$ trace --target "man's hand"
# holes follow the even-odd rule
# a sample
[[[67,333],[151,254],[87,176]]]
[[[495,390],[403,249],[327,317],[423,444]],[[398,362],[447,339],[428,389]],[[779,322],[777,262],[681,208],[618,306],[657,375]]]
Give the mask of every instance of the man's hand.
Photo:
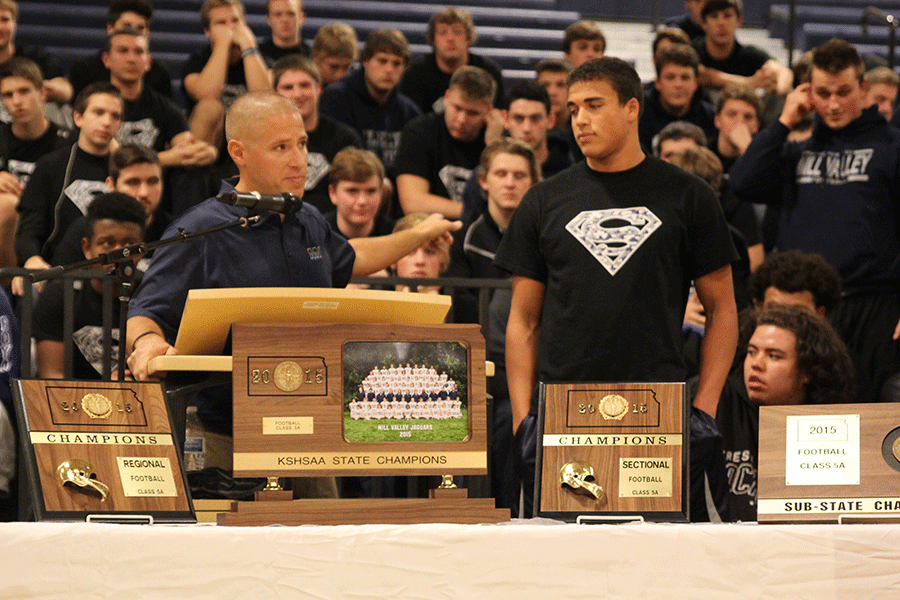
[[[256,38],[252,31],[244,21],[234,29],[233,38],[233,42],[239,46],[242,51],[248,48],[256,47]]]
[[[168,166],[178,165],[186,168],[206,166],[212,164],[218,156],[217,150],[210,144],[204,141],[196,139],[192,134],[186,132],[187,136],[173,144],[169,149],[160,153],[160,160]]]
[[[235,32],[230,25],[223,24],[219,25],[214,25],[210,27],[208,36],[213,47],[223,44],[230,46],[234,41]]]
[[[155,377],[151,376],[148,371],[148,365],[150,360],[159,356],[177,354],[175,348],[168,344],[162,336],[155,333],[150,333],[137,340],[136,346],[127,359],[127,364],[131,374],[136,381],[145,381]]]
[[[757,89],[763,89],[766,93],[773,94],[777,91],[778,75],[777,71],[764,65],[748,78],[748,85]]]
[[[0,174],[0,193],[12,194],[16,196],[20,196],[24,188],[17,178],[8,172],[2,171]]]
[[[52,267],[40,256],[36,255],[26,260],[23,267],[27,269],[47,269]],[[24,295],[24,281],[22,276],[13,278],[11,285],[11,290],[14,295],[20,296]],[[43,282],[33,283],[33,287],[38,291],[41,291],[43,287]]]
[[[706,318],[703,306],[697,296],[696,292],[691,293],[687,303],[684,318],[684,323],[694,325],[705,328],[706,322]]]
[[[435,213],[430,215],[416,226],[429,241],[429,247],[443,254],[447,254],[453,242],[452,232],[458,230],[462,227],[462,221],[449,221],[439,214]]]
[[[791,129],[811,111],[812,105],[810,97],[811,91],[811,84],[807,83],[803,83],[786,96],[784,107],[778,121],[790,129]]]
[[[485,134],[484,136],[486,145],[489,145],[501,137],[504,131],[502,114],[500,110],[501,109],[493,108],[487,113]]]
[[[732,128],[727,130],[723,129],[720,133],[724,139],[725,143],[738,155],[743,155],[752,140],[752,135],[749,129],[745,123],[739,123]]]

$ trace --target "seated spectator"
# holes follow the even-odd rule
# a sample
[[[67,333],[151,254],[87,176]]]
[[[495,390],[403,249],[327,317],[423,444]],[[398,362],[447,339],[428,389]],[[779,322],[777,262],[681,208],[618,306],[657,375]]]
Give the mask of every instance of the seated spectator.
[[[603,57],[606,47],[606,40],[602,30],[591,20],[581,20],[566,28],[563,41],[563,50],[566,60],[573,69],[594,58]]]
[[[751,277],[749,289],[754,307],[760,309],[775,304],[804,307],[824,318],[841,300],[842,285],[839,274],[821,255],[801,252],[797,249],[770,254]]]
[[[569,111],[566,103],[568,90],[566,80],[572,69],[571,65],[563,60],[550,58],[539,61],[535,68],[537,81],[543,86],[548,93],[551,104],[551,112],[549,125],[550,129],[565,129],[571,132],[571,124],[569,120]]]
[[[684,0],[684,5],[688,12],[665,22],[668,28],[677,28],[683,31],[688,37],[690,41],[704,36],[705,32],[703,27],[702,10],[706,0]]]
[[[103,253],[143,241],[146,213],[136,199],[118,192],[100,194],[90,204],[87,211],[87,234],[82,240],[82,248],[85,258],[92,259]],[[73,374],[76,379],[99,380],[103,371],[102,358],[102,279],[92,279],[88,285],[77,286],[75,292],[73,344]],[[59,379],[64,377],[63,315],[64,311],[63,290],[64,280],[58,279],[49,281],[38,299],[34,309],[33,334],[37,342],[37,365],[39,377],[46,379]],[[114,366],[117,362],[119,330],[113,328],[114,351],[111,359]],[[118,323],[118,303],[113,301],[113,322]]]
[[[191,54],[182,67],[183,89],[188,105],[190,128],[198,138],[219,149],[222,144],[224,131],[224,112],[237,97],[249,90],[271,90],[270,71],[257,46],[255,35],[246,24],[244,7],[240,0],[204,0],[200,11],[203,30],[210,43]]]
[[[652,52],[654,64],[658,63],[662,51],[670,47],[674,44],[683,44],[690,45],[690,39],[682,29],[674,27],[668,27],[658,31],[655,36],[652,45]]]
[[[532,147],[544,176],[549,177],[570,166],[575,162],[567,142],[563,136],[549,130],[549,117],[550,101],[545,89],[535,80],[526,80],[517,83],[508,91],[502,112],[503,122],[510,137],[523,142]],[[480,182],[480,166],[474,169],[464,189],[464,209],[463,220],[467,221],[484,212],[487,206]]]
[[[310,55],[310,48],[303,41],[301,35],[302,27],[305,16],[301,0],[267,0],[266,7],[266,21],[271,30],[271,36],[262,41],[258,46],[262,54],[269,62],[273,63],[284,56],[290,54]]]
[[[364,148],[375,153],[390,174],[394,176],[393,170],[403,128],[413,119],[422,114],[417,105],[398,90],[398,84],[412,56],[406,39],[400,31],[395,29],[376,29],[368,35],[361,57],[362,68],[356,70],[340,81],[324,90],[319,102],[321,113],[352,127],[362,139]]]
[[[318,67],[321,74],[323,89],[337,82],[349,72],[357,58],[359,41],[355,32],[350,26],[343,23],[335,22],[321,27],[316,34],[311,51],[311,56]]]
[[[701,15],[705,36],[693,41],[703,67],[700,72],[700,83],[705,87],[720,89],[732,85],[743,85],[762,90],[771,95],[785,96],[791,89],[793,77],[790,69],[778,63],[762,50],[754,46],[739,44],[734,33],[743,24],[741,0],[709,0],[703,4]]]
[[[722,162],[726,175],[734,163],[746,150],[753,138],[760,129],[763,106],[757,94],[750,87],[732,86],[724,89],[717,99],[714,123],[717,130],[710,138],[709,145]]]
[[[71,132],[53,123],[45,116],[43,82],[39,68],[34,62],[26,58],[14,58],[0,64],[0,100],[12,119],[11,123],[0,123],[0,267],[11,267],[17,265],[14,240],[18,222],[17,208],[22,192],[30,177],[39,158],[69,143]]]
[[[748,341],[743,341],[734,369],[726,381],[719,403],[716,420],[723,437],[729,489],[729,514],[732,521],[755,521],[757,512],[757,472],[759,441],[759,406],[768,405],[845,403],[854,401],[853,365],[846,348],[828,322],[801,306],[770,305],[755,316],[743,315],[742,335],[749,335]]]
[[[162,171],[157,154],[150,148],[134,144],[124,144],[109,157],[109,175],[106,180],[107,191],[124,193],[138,200],[146,213],[144,241],[151,242],[160,240],[172,217],[161,207],[161,200],[164,189]],[[53,264],[63,265],[75,263],[84,260],[81,240],[88,235],[86,216],[81,216],[69,225],[65,234],[54,254]],[[144,271],[146,266],[142,260],[138,268]]]
[[[104,64],[110,71],[110,81],[120,92],[124,101],[124,115],[117,139],[122,144],[133,143],[147,146],[157,152],[171,190],[178,190],[177,195],[170,194],[163,202],[172,213],[179,213],[205,199],[210,185],[210,166],[218,157],[217,149],[209,143],[198,137],[191,131],[181,109],[169,99],[145,85],[144,78],[150,58],[146,39],[138,30],[127,28],[114,31],[108,38],[102,57]]]
[[[47,268],[67,226],[78,217],[86,213],[87,208],[96,193],[105,191],[111,145],[120,128],[123,111],[123,101],[117,89],[110,83],[94,83],[85,88],[77,98],[73,107],[75,123],[79,128],[78,140],[70,147],[59,148],[37,160],[32,175],[24,189],[19,205],[20,220],[16,238],[16,252],[20,264],[26,268],[35,269]],[[14,278],[13,293],[22,294],[22,286],[20,278]]]
[[[652,147],[653,137],[668,124],[678,120],[688,121],[702,128],[707,137],[711,136],[715,131],[713,106],[704,100],[697,94],[699,61],[696,53],[690,46],[676,44],[662,51],[656,65],[657,77],[653,88],[645,91],[644,109],[639,122],[639,135],[642,146],[648,149]]]
[[[440,277],[449,267],[450,258],[446,242],[441,240],[437,243],[428,243],[424,244],[398,260],[390,268],[391,274],[398,277],[420,279],[434,279]],[[411,213],[398,220],[393,229],[394,233],[405,231],[413,228],[429,216],[424,213]],[[415,292],[420,293],[437,294],[442,293],[440,286],[429,285],[417,286]],[[408,292],[413,291],[409,285],[395,285],[396,291]]]
[[[349,126],[319,112],[319,96],[322,90],[320,74],[315,62],[309,58],[294,53],[277,61],[274,71],[274,82],[276,91],[281,95],[291,100],[299,110],[304,122],[304,127],[308,137],[307,143],[308,159],[307,176],[303,201],[315,207],[321,212],[327,212],[331,206],[328,193],[328,175],[331,168],[331,162],[339,151],[349,146],[360,148],[363,144],[356,132]]]
[[[72,86],[66,78],[57,59],[40,46],[16,46],[15,41],[18,13],[18,4],[13,0],[0,0],[0,64],[14,57],[23,57],[34,61],[40,69],[44,84],[45,100],[53,103],[62,104],[70,102],[73,96]],[[8,122],[8,118],[2,120]]]
[[[528,189],[541,180],[540,167],[533,148],[517,139],[503,137],[490,144],[482,154],[479,172],[479,183],[487,203],[487,210],[463,229],[455,233],[448,276],[453,277],[507,279],[509,273],[493,265],[493,258],[512,216]],[[488,380],[488,391],[493,399],[493,434],[491,444],[491,493],[498,507],[510,508],[514,516],[518,515],[519,496],[514,475],[512,425],[512,416],[505,367],[505,334],[511,299],[511,291],[500,289],[490,295],[488,336],[486,341],[488,357],[495,365],[495,375]],[[472,290],[457,289],[453,299],[454,322],[478,322],[479,310],[477,294]]]
[[[401,82],[401,91],[419,105],[423,113],[444,111],[443,101],[445,93],[450,85],[452,75],[463,66],[472,66],[485,70],[495,81],[498,97],[502,98],[504,93],[502,73],[499,67],[493,62],[469,51],[476,39],[477,35],[471,15],[462,9],[450,5],[432,16],[429,22],[426,34],[427,43],[432,46],[433,52],[414,61],[406,71]]]
[[[113,0],[108,10],[106,29],[109,36],[115,31],[129,27],[137,30],[149,40],[150,34],[150,26],[153,10],[151,4],[146,0]],[[109,81],[110,73],[102,62],[102,50],[74,62],[70,69],[69,80],[73,88],[73,95],[77,96],[89,83]],[[151,57],[149,69],[144,76],[144,84],[158,93],[171,99],[173,94],[171,75],[167,68]]]
[[[387,235],[393,232],[394,222],[381,214],[379,210],[383,201],[383,183],[385,172],[383,165],[372,151],[349,147],[338,152],[335,156],[328,176],[329,182],[328,190],[331,201],[335,208],[324,215],[332,229],[348,239]]]
[[[868,106],[877,105],[879,111],[886,120],[890,122],[892,116],[894,104],[897,97],[898,87],[900,83],[900,77],[891,69],[887,67],[877,67],[866,72],[864,79],[868,86],[866,94],[866,102]]]
[[[673,155],[685,149],[706,146],[708,142],[706,135],[699,126],[685,121],[675,121],[664,127],[654,138],[652,144],[653,154],[666,162],[671,162]]]
[[[410,122],[403,132],[396,162],[398,197],[405,213],[424,212],[436,212],[457,220],[463,213],[463,189],[486,144],[500,136],[502,124],[492,122],[492,127],[487,127],[496,91],[496,83],[487,72],[475,67],[466,66],[456,71],[444,96],[445,112],[441,114],[429,113]]]
[[[20,337],[16,314],[5,290],[0,289],[0,365],[0,522],[18,521],[17,450],[18,445],[17,438],[16,413],[13,404],[11,381],[20,377]]]

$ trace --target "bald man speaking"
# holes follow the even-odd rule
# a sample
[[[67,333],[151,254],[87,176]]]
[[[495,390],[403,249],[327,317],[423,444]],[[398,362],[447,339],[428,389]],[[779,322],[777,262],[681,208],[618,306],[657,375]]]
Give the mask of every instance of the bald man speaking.
[[[316,208],[306,205],[293,214],[265,213],[259,221],[246,227],[235,227],[158,249],[145,276],[130,303],[126,349],[132,350],[127,363],[135,379],[147,380],[149,359],[174,352],[173,345],[189,289],[202,288],[260,287],[344,287],[352,276],[366,276],[390,265],[424,243],[445,237],[462,225],[434,214],[415,228],[389,236],[348,240],[333,232]],[[303,195],[307,166],[306,134],[301,115],[292,102],[273,92],[248,92],[233,103],[226,119],[227,148],[239,171],[238,179],[224,180],[220,192],[228,192]],[[192,232],[235,221],[246,215],[248,211],[210,198],[185,213],[171,224],[164,237],[175,235],[180,228]],[[230,402],[205,413],[204,424],[231,433]]]

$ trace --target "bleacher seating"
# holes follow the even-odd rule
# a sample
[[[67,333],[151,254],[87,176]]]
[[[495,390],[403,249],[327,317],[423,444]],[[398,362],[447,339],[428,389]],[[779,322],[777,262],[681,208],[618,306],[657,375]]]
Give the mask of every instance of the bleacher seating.
[[[564,28],[581,17],[577,12],[554,10],[555,0],[492,0],[488,2],[466,1],[456,3],[472,13],[479,35],[473,51],[494,60],[500,65],[506,78],[514,80],[533,76],[533,65],[542,58],[562,56],[561,47]],[[101,48],[106,39],[105,20],[108,3],[102,0],[21,0],[17,44],[39,44],[58,56],[67,71],[72,62]],[[303,5],[307,15],[302,36],[310,43],[320,25],[339,20],[353,26],[362,41],[371,30],[380,27],[393,27],[401,30],[408,38],[415,55],[431,52],[424,38],[428,17],[446,4],[396,0],[385,2],[350,0],[306,0]],[[169,68],[176,79],[180,77],[180,66],[190,53],[207,42],[199,23],[199,0],[156,0],[154,4],[154,17],[152,25],[151,48],[154,58]],[[248,26],[261,38],[270,33],[265,21],[265,0],[245,0]]]
[[[862,20],[865,9],[871,6],[900,18],[900,5],[894,0],[804,0],[803,4],[797,4],[795,8],[795,47],[801,51],[809,50],[833,37],[839,37],[856,45],[860,52],[886,61],[889,54],[889,39],[890,29],[882,20],[870,19],[864,32]],[[788,36],[788,25],[786,20],[789,10],[789,4],[772,4],[771,8],[770,29],[773,35],[786,40]]]

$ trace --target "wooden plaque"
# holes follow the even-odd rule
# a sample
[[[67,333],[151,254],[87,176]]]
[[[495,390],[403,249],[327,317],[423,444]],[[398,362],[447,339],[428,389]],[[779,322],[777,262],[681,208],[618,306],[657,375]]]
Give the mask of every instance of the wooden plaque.
[[[657,521],[687,521],[689,508],[688,452],[689,448],[689,409],[684,400],[683,383],[570,383],[542,384],[539,407],[535,502],[536,515],[573,521],[579,518],[600,521],[634,517]]]
[[[13,388],[18,413],[28,478],[32,488],[37,520],[140,522],[196,522],[181,463],[181,450],[174,445],[171,423],[160,384],[128,382],[93,382],[53,380],[17,380]]]
[[[486,474],[485,347],[478,325],[325,324],[272,324],[240,323],[233,326],[234,472],[236,476],[395,475]]]
[[[872,404],[777,406],[760,406],[758,488],[758,521],[762,523],[787,523],[802,522],[831,523],[850,520],[870,522],[900,522],[900,405],[892,403]]]

